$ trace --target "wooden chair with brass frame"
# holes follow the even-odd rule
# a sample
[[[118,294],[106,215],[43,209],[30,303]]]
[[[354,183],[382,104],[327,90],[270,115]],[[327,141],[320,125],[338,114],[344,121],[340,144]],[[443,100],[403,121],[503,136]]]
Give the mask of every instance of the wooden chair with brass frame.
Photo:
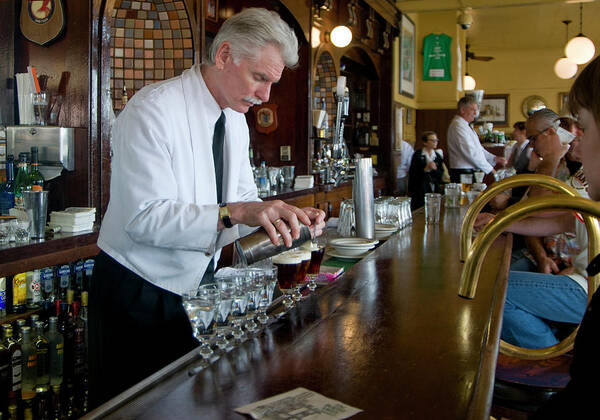
[[[475,295],[482,259],[492,243],[510,224],[540,210],[559,209],[575,210],[584,213],[584,220],[588,234],[588,252],[591,259],[600,252],[600,228],[595,217],[600,217],[600,204],[582,197],[571,187],[549,176],[525,174],[512,177],[495,184],[483,193],[472,203],[465,216],[462,227],[460,244],[461,258],[465,263],[458,295],[471,300]],[[516,346],[501,340],[500,345],[500,352],[497,363],[493,405],[506,408],[514,418],[515,412],[521,413],[520,418],[527,419],[527,413],[533,413],[554,394],[565,386],[569,379],[570,354],[578,328],[555,346],[538,349],[529,349]],[[511,188],[533,184],[545,187],[564,194],[530,199],[516,204],[499,213],[495,219],[481,231],[473,243],[471,239],[473,226],[477,215],[489,200],[499,193]],[[599,275],[588,276],[588,303],[599,284]],[[503,414],[502,409],[494,414]],[[506,293],[506,283],[502,293]]]

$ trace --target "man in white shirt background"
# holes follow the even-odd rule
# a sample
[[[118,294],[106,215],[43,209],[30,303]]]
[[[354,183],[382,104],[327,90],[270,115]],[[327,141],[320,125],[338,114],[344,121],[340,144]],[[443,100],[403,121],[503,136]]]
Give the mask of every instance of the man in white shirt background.
[[[264,9],[250,8],[230,18],[222,25],[201,65],[197,64],[177,77],[144,87],[128,103],[113,125],[113,149],[110,200],[100,231],[98,245],[102,251],[96,259],[90,293],[90,365],[90,398],[92,407],[113,397],[194,348],[197,344],[181,302],[181,294],[211,280],[222,247],[251,231],[250,227],[262,226],[276,245],[278,231],[287,247],[300,235],[300,222],[311,227],[319,235],[324,226],[324,211],[312,208],[300,209],[280,201],[259,201],[248,156],[249,132],[244,114],[252,106],[269,100],[271,85],[278,82],[285,67],[294,67],[298,60],[298,41],[292,29],[275,13]]]
[[[401,141],[400,157],[400,161],[397,168],[397,177],[396,175],[397,183],[396,194],[402,196],[406,196],[408,191],[408,174],[414,150],[410,144],[404,140]]]
[[[478,136],[470,125],[476,118],[478,111],[478,105],[474,97],[466,96],[459,100],[457,107],[458,114],[454,117],[449,126],[447,132],[447,144],[449,157],[450,177],[452,182],[460,182],[460,174],[472,174],[479,169],[487,174],[496,173],[494,168],[496,164],[506,165],[506,158],[496,156],[485,150],[480,141]]]

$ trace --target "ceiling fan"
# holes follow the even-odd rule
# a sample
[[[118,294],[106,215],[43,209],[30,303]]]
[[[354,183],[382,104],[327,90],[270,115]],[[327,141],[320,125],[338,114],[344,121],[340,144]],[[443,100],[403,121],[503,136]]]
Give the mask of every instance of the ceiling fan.
[[[469,60],[489,61],[493,60],[495,58],[491,56],[478,56],[474,53],[469,50],[470,46],[467,42],[466,47],[466,59]]]

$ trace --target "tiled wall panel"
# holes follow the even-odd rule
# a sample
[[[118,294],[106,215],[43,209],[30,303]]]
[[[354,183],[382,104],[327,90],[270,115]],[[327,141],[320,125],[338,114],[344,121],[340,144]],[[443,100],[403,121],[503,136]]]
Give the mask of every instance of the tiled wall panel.
[[[129,98],[145,85],[176,76],[193,64],[193,54],[192,31],[183,0],[152,0],[142,1],[116,0],[113,12],[111,32],[111,96],[113,100],[113,106],[116,111],[122,109],[123,86],[125,86]]]

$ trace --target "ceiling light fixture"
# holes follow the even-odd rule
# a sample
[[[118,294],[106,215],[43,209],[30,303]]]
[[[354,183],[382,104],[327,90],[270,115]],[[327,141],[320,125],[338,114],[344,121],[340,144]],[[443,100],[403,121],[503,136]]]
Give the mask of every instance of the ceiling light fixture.
[[[568,42],[565,48],[565,56],[577,64],[585,64],[593,58],[595,53],[595,47],[592,41],[582,33],[582,14],[583,4],[580,2],[580,33]]]
[[[350,44],[352,40],[352,32],[347,26],[339,25],[332,30],[330,35],[330,39],[333,45],[339,48],[343,48]]]
[[[569,79],[575,76],[577,72],[577,64],[565,57],[562,57],[557,60],[554,66],[554,71],[557,76],[562,79]],[[572,22],[569,20],[563,20],[562,23],[564,23],[566,27],[566,40],[568,40],[568,25]]]

